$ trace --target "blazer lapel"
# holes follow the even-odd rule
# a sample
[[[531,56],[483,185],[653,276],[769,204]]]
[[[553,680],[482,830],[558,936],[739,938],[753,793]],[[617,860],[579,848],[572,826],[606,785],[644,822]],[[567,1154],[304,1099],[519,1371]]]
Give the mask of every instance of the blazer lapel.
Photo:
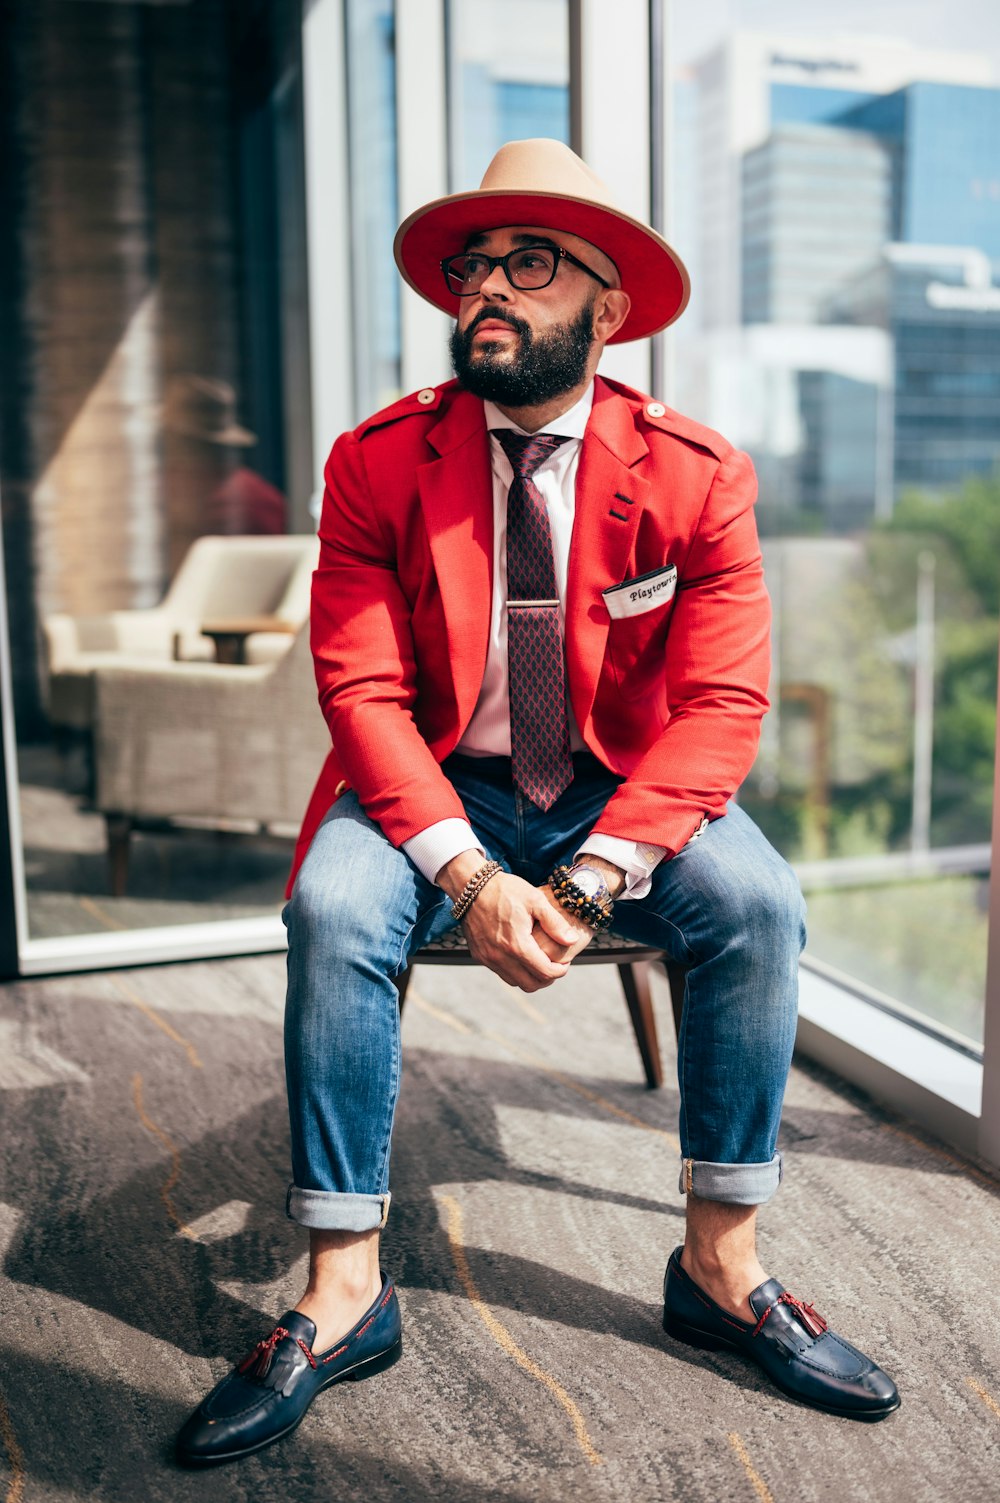
[[[630,404],[597,377],[591,417],[584,436],[576,482],[575,513],[568,572],[566,622],[567,664],[570,693],[578,725],[585,734],[604,658],[610,618],[601,590],[625,579],[640,519],[650,491],[649,483],[632,468],[648,453],[648,446],[636,429]]]
[[[417,482],[446,623],[448,654],[455,691],[460,734],[472,716],[482,683],[488,645],[492,594],[493,526],[493,485],[482,402],[468,393],[457,392],[439,424],[426,437],[440,457],[417,468]]]

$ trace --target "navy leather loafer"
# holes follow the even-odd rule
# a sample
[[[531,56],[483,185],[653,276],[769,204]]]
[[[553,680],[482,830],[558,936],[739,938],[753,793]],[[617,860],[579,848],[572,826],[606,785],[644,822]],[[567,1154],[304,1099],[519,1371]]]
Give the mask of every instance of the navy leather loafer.
[[[297,1311],[288,1311],[268,1337],[208,1394],[180,1431],[175,1448],[178,1462],[194,1468],[224,1463],[262,1449],[293,1431],[318,1393],[339,1381],[364,1379],[386,1369],[398,1360],[402,1351],[400,1310],[392,1282],[385,1275],[378,1298],[346,1336],[327,1352],[313,1353],[316,1328],[312,1321]]]
[[[720,1307],[687,1275],[680,1263],[681,1248],[676,1248],[668,1263],[664,1284],[664,1328],[674,1339],[705,1350],[732,1348],[753,1359],[783,1393],[834,1415],[869,1421],[880,1420],[898,1408],[901,1402],[894,1383],[873,1361],[829,1329],[824,1319],[809,1306],[789,1295],[778,1281],[769,1278],[750,1294],[749,1301],[757,1322],[744,1322]]]

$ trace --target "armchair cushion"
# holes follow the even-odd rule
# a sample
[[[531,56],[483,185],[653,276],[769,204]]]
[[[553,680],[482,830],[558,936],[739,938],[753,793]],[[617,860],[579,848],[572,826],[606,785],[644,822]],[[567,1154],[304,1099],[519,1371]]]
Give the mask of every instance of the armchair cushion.
[[[95,765],[97,805],[103,812],[130,817],[198,818],[213,821],[249,820],[261,825],[297,826],[329,746],[329,734],[317,703],[307,628],[302,628],[281,658],[271,665],[233,666],[178,663],[100,668],[95,672]]]

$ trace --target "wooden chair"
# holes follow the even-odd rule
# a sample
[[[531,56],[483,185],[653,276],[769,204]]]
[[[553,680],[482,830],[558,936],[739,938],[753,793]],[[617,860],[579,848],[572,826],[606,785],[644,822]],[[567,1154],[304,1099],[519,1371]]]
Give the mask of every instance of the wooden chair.
[[[652,962],[664,966],[669,981],[675,1029],[679,1035],[686,971],[669,961],[662,950],[613,934],[597,933],[588,947],[575,958],[572,965],[617,964],[632,1026],[641,1058],[648,1088],[657,1088],[663,1085],[663,1071],[649,985],[649,969]],[[400,1010],[402,1011],[413,967],[417,965],[476,965],[461,930],[455,930],[419,950],[408,969],[397,978]]]

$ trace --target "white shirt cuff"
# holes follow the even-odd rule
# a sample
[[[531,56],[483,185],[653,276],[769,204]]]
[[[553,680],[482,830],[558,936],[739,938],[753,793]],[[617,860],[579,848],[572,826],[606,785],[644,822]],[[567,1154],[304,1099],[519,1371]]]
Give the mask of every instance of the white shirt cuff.
[[[651,887],[651,874],[666,854],[666,849],[646,842],[639,843],[603,834],[590,834],[574,859],[581,862],[589,854],[610,862],[625,872],[626,883],[617,900],[640,899],[647,895]]]
[[[449,861],[466,850],[477,849],[485,856],[485,852],[467,821],[457,818],[449,818],[434,823],[401,844],[404,852],[428,881],[434,883],[438,874]]]

